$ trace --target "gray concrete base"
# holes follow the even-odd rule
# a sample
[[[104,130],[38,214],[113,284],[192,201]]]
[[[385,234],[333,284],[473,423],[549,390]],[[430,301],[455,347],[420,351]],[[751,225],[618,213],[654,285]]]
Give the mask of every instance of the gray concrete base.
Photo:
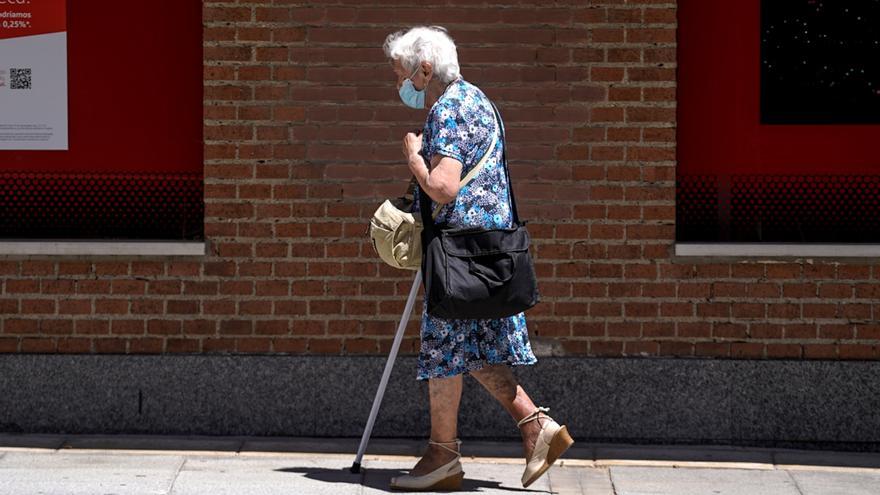
[[[0,355],[0,432],[55,433],[118,433],[356,437],[361,435],[385,361],[384,357],[131,355],[5,355]],[[582,358],[540,357],[537,365],[513,368],[536,404],[551,407],[551,415],[567,425],[577,439],[600,442],[717,444],[880,450],[880,362],[776,361],[640,358]],[[424,437],[428,431],[427,382],[415,380],[415,357],[398,358],[373,434],[377,437]],[[467,377],[461,406],[460,435],[465,438],[517,438],[518,431],[507,414],[475,381]]]

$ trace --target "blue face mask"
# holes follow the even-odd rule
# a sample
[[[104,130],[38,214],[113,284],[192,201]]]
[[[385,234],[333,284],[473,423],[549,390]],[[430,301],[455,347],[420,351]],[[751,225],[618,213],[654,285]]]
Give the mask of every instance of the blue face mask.
[[[416,109],[423,109],[425,106],[425,90],[416,90],[411,79],[418,71],[420,67],[417,67],[413,74],[403,82],[399,90],[400,97],[403,103],[409,107]]]

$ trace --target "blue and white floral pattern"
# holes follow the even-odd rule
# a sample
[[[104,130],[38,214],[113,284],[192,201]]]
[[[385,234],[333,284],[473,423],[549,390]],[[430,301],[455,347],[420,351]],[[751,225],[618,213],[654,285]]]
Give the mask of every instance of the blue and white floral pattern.
[[[488,150],[494,134],[499,132],[497,143],[483,167],[473,180],[460,190],[455,200],[442,207],[434,222],[452,227],[477,226],[487,228],[504,228],[513,225],[507,181],[502,163],[502,141],[490,101],[480,89],[461,78],[451,84],[430,111],[423,130],[423,145],[422,154],[428,164],[435,154],[456,158],[463,164],[462,178],[474,167]],[[528,365],[537,361],[530,346],[524,313],[505,318],[466,320],[436,318],[428,314],[424,304],[420,330],[421,342],[419,354],[417,379],[448,377],[475,370],[491,364]],[[416,194],[413,212],[419,213],[419,198]]]

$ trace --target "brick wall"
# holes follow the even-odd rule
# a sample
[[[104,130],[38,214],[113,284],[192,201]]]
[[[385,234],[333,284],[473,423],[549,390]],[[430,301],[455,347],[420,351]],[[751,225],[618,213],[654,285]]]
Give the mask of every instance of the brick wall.
[[[387,33],[414,24],[444,24],[458,44],[463,76],[481,87],[499,106],[508,127],[509,158],[523,218],[530,220],[543,303],[528,313],[530,334],[546,353],[600,356],[668,355],[749,358],[880,358],[880,266],[868,261],[674,260],[676,2],[653,0],[489,1],[447,0],[443,2],[246,0],[204,2],[205,108],[205,227],[210,249],[204,260],[161,258],[14,258],[1,259],[0,352],[381,354],[388,350],[412,277],[378,263],[364,233],[369,216],[383,198],[400,194],[409,176],[400,151],[403,133],[421,126],[425,113],[404,108],[397,97],[393,73],[380,48]],[[419,341],[414,317],[402,352],[414,352]]]

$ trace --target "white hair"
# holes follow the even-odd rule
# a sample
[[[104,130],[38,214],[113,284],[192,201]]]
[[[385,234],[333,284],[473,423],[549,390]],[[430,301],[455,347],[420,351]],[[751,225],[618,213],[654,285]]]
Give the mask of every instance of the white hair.
[[[384,51],[387,57],[393,60],[399,60],[402,66],[409,71],[414,71],[419,64],[424,61],[431,63],[434,72],[442,82],[448,83],[460,77],[460,70],[455,43],[444,28],[439,26],[418,26],[405,31],[398,31],[387,36],[383,46]]]

